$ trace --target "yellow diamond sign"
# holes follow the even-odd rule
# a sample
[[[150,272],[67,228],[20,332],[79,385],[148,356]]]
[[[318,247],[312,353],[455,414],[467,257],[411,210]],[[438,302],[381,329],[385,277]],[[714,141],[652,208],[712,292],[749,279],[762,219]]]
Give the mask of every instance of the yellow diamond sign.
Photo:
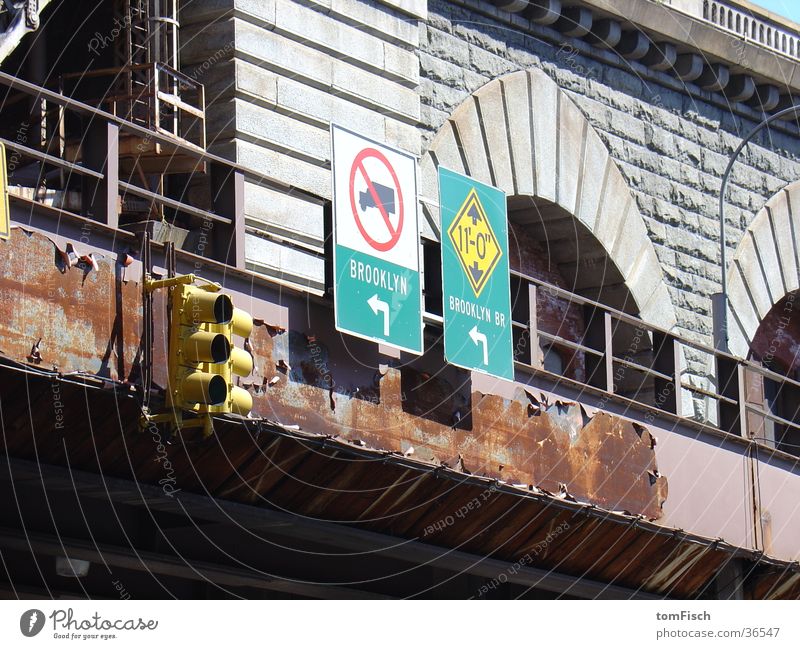
[[[502,255],[501,249],[476,192],[473,187],[460,208],[448,231],[448,235],[453,245],[459,260],[476,297],[478,297],[486,284]]]

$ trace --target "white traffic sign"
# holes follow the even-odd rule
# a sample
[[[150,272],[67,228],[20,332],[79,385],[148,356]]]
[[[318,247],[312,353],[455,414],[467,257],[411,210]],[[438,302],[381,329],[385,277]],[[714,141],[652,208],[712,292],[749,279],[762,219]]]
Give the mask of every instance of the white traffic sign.
[[[335,317],[337,330],[418,354],[422,352],[422,311],[416,181],[416,158],[408,153],[383,145],[338,126],[332,125],[332,184],[333,204]]]

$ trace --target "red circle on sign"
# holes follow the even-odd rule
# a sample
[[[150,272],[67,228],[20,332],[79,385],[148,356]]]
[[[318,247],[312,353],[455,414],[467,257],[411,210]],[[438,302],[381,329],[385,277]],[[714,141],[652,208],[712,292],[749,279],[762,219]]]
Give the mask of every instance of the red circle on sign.
[[[349,183],[351,208],[359,231],[367,243],[373,248],[379,251],[385,252],[392,249],[399,240],[402,230],[404,218],[404,207],[403,198],[398,177],[386,156],[374,148],[364,148],[356,157],[351,168]],[[367,188],[384,221],[389,237],[388,241],[377,241],[370,236],[361,221],[361,217],[357,208],[355,193],[355,183],[356,175],[359,169],[367,184]],[[398,223],[396,230],[390,221],[389,215],[364,166],[363,161],[369,158],[375,158],[384,165],[391,175],[397,194]]]

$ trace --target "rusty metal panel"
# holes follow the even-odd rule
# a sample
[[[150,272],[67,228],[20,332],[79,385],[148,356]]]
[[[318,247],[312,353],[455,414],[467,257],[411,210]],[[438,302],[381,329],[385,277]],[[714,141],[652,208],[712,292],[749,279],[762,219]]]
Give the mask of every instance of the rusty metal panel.
[[[396,453],[411,460],[453,468],[464,474],[500,479],[507,484],[536,487],[558,499],[629,513],[752,548],[744,499],[742,447],[692,433],[645,427],[603,412],[589,416],[579,404],[518,386],[504,397],[469,390],[469,382],[458,374],[426,374],[424,358],[409,368],[377,367],[389,360],[364,346],[355,350],[373,365],[358,368],[332,327],[330,310],[295,295],[245,292],[245,281],[240,288],[225,288],[257,319],[251,342],[257,370],[239,383],[254,394],[254,415],[353,444],[357,448]],[[4,250],[0,342],[8,358],[37,367],[131,380],[140,354],[141,302],[138,273],[124,276],[113,252],[94,247],[96,269],[83,263],[63,267],[64,238],[16,229]],[[392,529],[419,536],[440,516],[455,516],[467,495],[441,489],[434,478],[397,471],[377,483],[367,470],[340,475],[336,462],[323,455],[285,454],[287,442],[261,437],[248,428],[243,435],[213,439],[218,448],[178,439],[164,448],[176,478],[188,489],[208,489],[223,497],[258,503],[279,497],[316,515],[331,514],[370,525],[382,517],[393,519]],[[87,469],[158,482],[165,474],[151,459],[160,441],[145,436],[86,435],[86,430],[40,432],[28,419],[27,409],[10,422],[20,433],[14,453],[59,464],[65,462],[65,450],[85,457]],[[468,532],[471,546],[502,540],[513,554],[527,550],[537,531],[549,525],[549,513],[518,519],[503,497],[491,492],[481,512],[493,525],[476,522],[436,532],[443,542],[454,542]],[[782,556],[791,556],[791,535],[782,532],[786,524],[793,531],[796,520],[780,499],[779,482],[787,470],[777,468],[769,480],[771,535],[763,535]],[[123,417],[132,434],[139,411],[127,400],[122,412],[114,401],[76,414],[98,432]],[[155,300],[155,384],[163,386],[164,302]],[[602,544],[604,560],[618,561],[620,545],[629,539],[582,527]],[[24,390],[15,397],[45,415],[53,406],[46,392],[33,395]],[[312,493],[333,486],[337,490],[357,489],[366,492],[348,501]],[[298,477],[308,472],[310,486],[298,487]],[[690,577],[694,584],[706,577],[703,571]],[[43,337],[35,356],[30,348]],[[518,535],[521,527],[532,537]]]
[[[234,293],[235,301],[250,308],[257,321],[250,341],[256,361],[254,374],[238,382],[254,394],[254,414],[312,431],[356,439],[370,447],[402,452],[410,457],[448,464],[472,473],[494,477],[512,484],[530,484],[584,502],[659,518],[667,484],[656,468],[652,439],[644,429],[602,413],[589,419],[578,404],[554,402],[519,391],[511,400],[461,389],[469,375],[428,374],[422,369],[387,369],[383,373],[356,367],[335,335],[329,309],[316,308],[310,321],[317,335],[283,327],[260,316],[275,310],[267,301]],[[136,382],[142,330],[140,277],[118,262],[116,253],[58,237],[15,228],[2,256],[0,343],[8,358],[64,373],[83,373]],[[158,294],[154,306],[154,383],[164,388],[165,326],[164,295]],[[300,299],[285,299],[292,322],[310,313]]]
[[[15,226],[8,241],[0,241],[0,347],[9,358],[66,373],[84,372],[116,380],[129,380],[136,372],[134,365],[139,349],[141,330],[141,300],[138,282],[123,278],[124,269],[112,252],[104,256],[77,242],[72,249],[62,248],[39,232],[26,232]]]
[[[401,452],[409,456],[456,465],[469,472],[501,479],[512,484],[529,484],[585,502],[611,509],[630,511],[657,520],[667,495],[666,480],[656,468],[653,437],[642,427],[602,412],[589,418],[579,404],[547,401],[520,390],[513,400],[493,395],[471,394],[470,427],[445,424],[454,408],[441,384],[428,379],[424,394],[414,404],[402,371],[388,368],[353,394],[340,394],[336,388],[339,377],[331,369],[331,359],[325,350],[336,342],[334,334],[329,341],[316,337],[310,344],[311,353],[288,357],[288,348],[308,348],[309,342],[302,332],[284,330],[264,323],[254,329],[251,341],[256,361],[254,376],[241,382],[255,393],[253,414],[296,425],[302,429],[360,440],[370,447]],[[425,416],[403,414],[410,409]],[[443,404],[447,407],[439,413],[437,406]]]

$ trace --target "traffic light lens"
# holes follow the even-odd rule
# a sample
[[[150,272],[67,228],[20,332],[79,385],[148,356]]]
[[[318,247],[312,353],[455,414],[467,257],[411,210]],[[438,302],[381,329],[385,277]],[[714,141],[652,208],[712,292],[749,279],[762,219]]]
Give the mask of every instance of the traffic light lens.
[[[227,382],[221,375],[202,372],[192,372],[183,380],[182,389],[182,395],[185,400],[190,403],[198,403],[213,406],[222,405],[228,400],[228,386]]]
[[[234,310],[231,298],[228,294],[213,293],[193,288],[188,294],[183,312],[183,322],[197,326],[202,323],[221,324],[227,324],[232,319]]]
[[[230,357],[231,349],[228,339],[222,334],[215,335],[211,347],[211,352],[212,358],[211,362],[216,363],[226,362]]]
[[[223,377],[215,374],[208,384],[208,403],[212,405],[218,405],[222,404],[227,400],[228,394],[228,387],[227,383]]]
[[[183,347],[185,361],[190,362],[220,363],[228,361],[231,353],[231,347],[229,339],[223,334],[217,334],[209,332],[199,331],[193,333],[187,337]]]
[[[218,324],[223,324],[227,323],[231,320],[233,313],[233,305],[230,297],[225,294],[221,294],[216,297],[214,305],[214,315]]]

